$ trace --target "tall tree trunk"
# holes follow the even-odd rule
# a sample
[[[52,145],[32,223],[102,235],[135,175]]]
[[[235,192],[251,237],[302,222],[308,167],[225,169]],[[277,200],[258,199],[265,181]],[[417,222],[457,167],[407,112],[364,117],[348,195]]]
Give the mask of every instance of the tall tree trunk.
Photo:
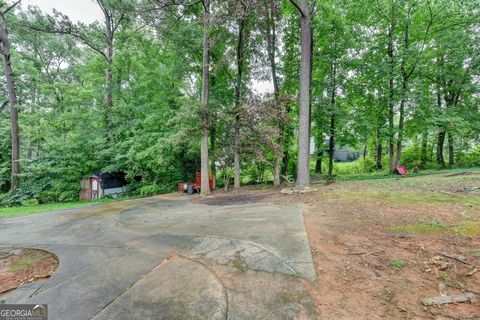
[[[389,67],[389,87],[388,110],[388,138],[389,160],[389,165],[390,173],[395,173],[395,157],[394,134],[394,68],[394,56],[393,39],[395,27],[395,5],[394,0],[390,0],[390,22],[387,35],[388,41],[388,46],[387,51]]]
[[[376,164],[376,169],[378,170],[382,170],[382,157],[383,153],[382,140],[382,134],[380,125],[377,125],[376,134],[376,152],[375,156]]]
[[[284,125],[283,131],[284,133],[283,146],[282,150],[283,154],[283,158],[282,165],[281,174],[285,177],[289,176],[288,175],[289,157],[289,144],[292,134],[291,130],[289,126]],[[287,104],[286,109],[286,115],[290,114],[291,110],[291,108],[289,104]]]
[[[208,120],[209,88],[209,84],[210,42],[209,33],[210,23],[209,0],[204,0],[204,15],[203,46],[202,79],[202,94],[201,98],[202,114],[202,125],[201,148],[201,191],[202,195],[207,195],[211,193],[209,182],[209,167],[208,144]]]
[[[443,125],[442,127],[441,125],[437,140],[436,156],[437,164],[441,165],[443,167],[445,166],[445,162],[443,154],[444,150],[444,145],[446,133]],[[437,98],[437,104],[438,112],[442,112],[442,100],[440,86],[440,81],[438,81],[437,86],[436,96]],[[442,61],[443,63],[443,58],[439,60],[439,65]]]
[[[405,57],[402,57],[401,67],[402,81],[402,87],[400,108],[399,121],[396,156],[395,164],[395,168],[399,166],[401,162],[402,151],[402,147],[404,130],[405,106],[407,102],[408,89],[408,85],[410,77],[415,68],[416,63],[414,63],[410,70],[407,71],[407,69],[405,61]],[[408,10],[407,17],[407,21],[405,25],[404,36],[404,47],[405,53],[409,51],[410,45],[410,27],[412,16],[413,4]],[[427,28],[426,32],[428,32],[430,25]]]
[[[328,179],[331,180],[333,179],[333,165],[335,146],[335,115],[336,93],[336,82],[337,64],[335,58],[332,66],[332,70],[331,77],[332,75],[331,86],[331,99],[330,122],[330,129],[329,152],[329,158],[328,175]],[[336,37],[334,40],[334,52],[336,52]]]
[[[311,118],[312,120],[312,98],[311,100],[312,94],[313,72],[313,56],[314,40],[313,35],[314,37],[313,29],[313,25],[311,22],[310,27],[311,25],[310,36],[310,52],[311,50],[310,58],[309,79],[310,86],[309,89],[309,132],[308,130],[309,143],[310,143],[312,135],[311,129],[312,123]],[[310,155],[310,144],[309,146],[309,157]],[[309,159],[309,165],[310,163],[310,157]]]
[[[445,94],[446,108],[448,110],[455,108],[458,104],[460,98],[461,90],[455,89],[457,90],[446,90],[448,94]],[[448,147],[448,154],[449,158],[448,163],[449,167],[451,167],[455,164],[454,155],[454,134],[451,130],[450,128],[445,131],[447,131]],[[450,127],[450,125],[447,126]]]
[[[333,180],[333,166],[335,146],[335,125],[336,89],[337,83],[336,79],[337,71],[337,67],[336,56],[333,59],[331,71],[331,90],[330,113],[330,129],[329,152],[328,180]],[[333,24],[332,31],[334,36],[333,45],[333,50],[335,56],[337,49],[337,43],[335,26]]]
[[[395,168],[399,166],[401,162],[402,151],[402,147],[404,131],[405,106],[408,87],[408,78],[407,74],[403,71],[402,86],[402,99],[400,103],[399,121],[398,132],[396,152]]]
[[[322,166],[323,150],[322,151],[318,151],[317,156],[315,167],[315,173],[318,174],[322,174]]]
[[[4,64],[10,111],[11,119],[11,193],[16,193],[20,183],[20,165],[19,161],[20,153],[19,127],[18,122],[18,117],[17,100],[16,89],[12,64],[10,58],[10,44],[8,36],[8,25],[5,17],[2,13],[2,18],[3,22],[1,26],[0,34],[1,52]]]
[[[274,186],[280,186],[281,182],[280,166],[282,162],[284,145],[285,134],[284,130],[285,126],[282,119],[280,121],[278,131],[278,149],[275,154],[274,173]],[[275,22],[273,17],[272,20],[273,23],[272,28],[272,41],[270,59],[271,64],[272,76],[274,87],[274,97],[278,102],[279,94],[279,83],[276,70],[275,54],[276,46],[276,39]]]
[[[279,150],[275,152],[274,169],[274,185],[275,187],[279,187],[281,183],[280,173],[282,157],[282,152],[280,148],[280,147],[282,144],[280,141],[279,146]],[[280,135],[280,140],[283,140],[281,136]]]
[[[425,130],[424,131],[422,134],[421,156],[421,167],[424,168],[427,166],[427,162],[428,136],[428,132],[429,131]]]
[[[215,190],[216,186],[216,176],[217,172],[216,167],[216,128],[212,122],[211,120],[209,124],[210,128],[210,162],[211,162],[210,166],[211,174],[213,178],[213,190]]]
[[[453,167],[455,163],[454,156],[454,136],[452,132],[448,132],[448,149],[449,159],[448,161],[449,167]]]
[[[108,60],[109,58],[106,74],[106,110],[106,114],[107,120],[108,125],[111,125],[110,113],[113,106],[113,50],[109,45],[108,56]]]
[[[105,92],[105,117],[107,133],[107,143],[113,142],[113,132],[111,114],[113,106],[113,69],[114,35],[114,31],[112,27],[112,18],[109,12],[105,10],[104,12],[105,16],[106,35],[107,45],[107,52],[106,57],[107,63]]]
[[[309,133],[310,129],[310,100],[311,78],[312,34],[312,25],[309,7],[307,0],[301,0],[300,5],[301,51],[299,107],[298,154],[297,177],[296,186],[299,188],[305,188],[309,186],[310,182],[310,137]]]
[[[437,146],[436,156],[437,160],[437,164],[441,165],[443,167],[445,166],[445,162],[443,154],[445,138],[446,134],[443,130],[438,133]]]
[[[38,96],[37,91],[38,89],[36,84],[34,84],[32,90],[32,105],[30,109],[30,112],[32,115],[35,114],[35,106],[36,108],[38,102],[37,100]],[[28,143],[27,148],[26,157],[28,160],[32,160],[34,144],[35,144],[35,140],[32,136],[28,138]]]
[[[288,170],[290,157],[289,154],[289,145],[286,143],[287,139],[284,140],[283,156],[282,169],[281,171],[283,176],[286,177],[287,177],[289,173]],[[286,137],[289,137],[289,135],[286,135]]]
[[[276,57],[276,23],[275,14],[272,10],[270,3],[267,0],[267,12],[266,35],[268,55],[269,60],[271,68],[271,72],[272,80],[274,88],[274,97],[277,102],[280,93],[279,88],[279,82],[277,74]],[[284,123],[280,121],[278,129],[278,150],[275,151],[274,172],[274,186],[280,186],[281,180],[281,171],[280,167],[282,162],[283,149],[284,141]]]
[[[328,175],[328,179],[331,180],[333,179],[333,165],[335,146],[335,113],[332,111],[330,115],[330,128],[329,149],[329,154]]]
[[[245,50],[244,45],[245,21],[243,17],[239,21],[239,29],[237,43],[237,76],[235,90],[235,122],[234,126],[235,134],[234,167],[234,191],[237,192],[240,190],[240,112],[243,82],[244,56]]]
[[[240,179],[241,179],[240,172],[241,171],[240,164],[240,131],[239,116],[235,116],[235,123],[234,127],[235,133],[235,138],[234,165],[234,192],[239,192],[241,184]]]

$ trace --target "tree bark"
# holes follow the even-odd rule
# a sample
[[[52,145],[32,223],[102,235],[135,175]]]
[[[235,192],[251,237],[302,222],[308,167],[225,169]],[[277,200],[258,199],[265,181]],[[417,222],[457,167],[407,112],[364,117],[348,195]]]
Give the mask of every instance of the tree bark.
[[[422,134],[421,156],[421,168],[425,168],[427,165],[428,139],[428,132],[426,129]]]
[[[289,142],[291,138],[292,134],[291,130],[289,126],[284,125],[284,128],[283,133],[284,131],[283,147],[282,151],[283,153],[283,157],[281,173],[284,177],[288,177],[289,154]],[[287,103],[286,110],[286,115],[290,114],[291,110],[290,104]]]
[[[298,151],[297,179],[296,186],[301,189],[308,187],[310,183],[310,137],[309,133],[310,129],[310,99],[311,75],[312,35],[312,25],[310,13],[307,0],[301,0],[300,5],[300,17],[301,39],[301,60],[300,71],[299,116]]]
[[[282,158],[282,153],[281,151],[277,151],[275,155],[274,168],[274,185],[275,187],[279,187],[281,183],[280,174],[280,169]]]
[[[20,146],[19,131],[18,118],[17,99],[13,68],[10,57],[10,44],[8,34],[8,28],[7,21],[4,15],[2,13],[2,24],[0,27],[0,38],[2,59],[4,63],[6,80],[8,95],[11,119],[11,187],[11,192],[15,195],[20,183],[19,173],[20,175],[20,165],[19,161],[20,155]]]
[[[277,101],[279,97],[279,82],[277,74],[277,68],[275,59],[276,55],[276,24],[275,15],[267,0],[267,24],[266,33],[268,56],[271,68],[271,72],[272,80],[274,88],[274,99]],[[275,153],[274,168],[274,186],[279,187],[281,182],[281,171],[280,167],[282,162],[284,139],[284,123],[280,121],[278,131],[278,149]]]
[[[209,85],[210,43],[209,33],[210,23],[209,0],[204,0],[204,14],[203,37],[203,46],[202,79],[202,91],[201,102],[202,124],[201,147],[201,191],[202,195],[207,195],[211,193],[209,182],[209,167],[208,144],[208,115],[209,93]]]
[[[454,136],[452,132],[448,132],[448,137],[447,135],[448,143],[448,149],[449,159],[448,161],[449,167],[453,167],[455,163],[454,156]]]
[[[105,32],[107,47],[106,57],[107,65],[105,80],[105,120],[107,132],[107,143],[113,142],[113,132],[111,114],[111,110],[113,107],[113,70],[114,34],[115,30],[114,30],[112,14],[107,7],[103,2],[97,3],[100,5],[105,17]]]
[[[237,65],[237,74],[235,90],[235,122],[234,126],[235,134],[234,166],[234,192],[238,192],[240,189],[240,169],[240,112],[242,92],[243,78],[244,61],[245,45],[244,41],[245,25],[245,18],[240,18],[238,23],[239,29],[237,41],[237,55],[236,59]]]
[[[397,140],[397,148],[395,164],[395,168],[399,166],[401,162],[402,151],[402,147],[404,130],[405,106],[407,102],[408,88],[410,77],[414,70],[416,66],[416,62],[407,70],[405,61],[405,57],[402,57],[401,67],[402,81],[402,87],[400,108],[399,121],[398,133]],[[404,36],[404,46],[405,54],[407,53],[410,47],[410,26],[412,19],[412,14],[414,6],[413,5],[409,7],[407,15],[407,21],[405,25]],[[430,27],[432,22],[427,26],[425,37],[426,36]]]
[[[331,76],[331,93],[330,128],[329,154],[328,179],[331,180],[333,179],[333,165],[335,146],[335,115],[336,93],[336,89],[337,83],[336,79],[337,71],[337,67],[336,56],[333,60]],[[334,33],[334,54],[336,54],[337,48],[335,29],[331,31]]]
[[[443,154],[445,138],[446,134],[443,130],[439,132],[437,142],[437,150],[436,152],[437,164],[441,165],[443,167],[445,166],[445,162]]]
[[[213,179],[213,183],[212,188],[214,191],[216,187],[216,176],[217,172],[216,167],[216,129],[214,125],[213,126],[212,121],[209,122],[210,130],[210,153],[209,151],[210,157],[210,162],[211,162],[210,166],[211,174]]]
[[[375,156],[376,164],[376,169],[378,170],[382,170],[382,157],[383,153],[382,140],[382,134],[380,125],[377,125],[376,134],[376,152]]]
[[[401,161],[402,152],[402,148],[404,129],[405,108],[407,89],[408,91],[408,78],[404,72],[402,83],[402,99],[400,103],[399,120],[398,133],[396,150],[395,167],[396,168],[400,165]]]
[[[285,142],[289,140],[284,140],[283,156],[282,171],[282,175],[285,177],[287,177],[289,172],[288,171],[289,162],[290,158],[289,153],[289,147]],[[288,135],[285,136],[289,136],[289,134],[287,133]]]
[[[446,133],[443,125],[442,125],[438,134],[437,142],[436,155],[437,164],[441,165],[443,167],[445,166],[445,162],[443,154],[444,149],[444,145]],[[437,89],[436,93],[437,101],[438,112],[442,112],[442,100],[440,86],[440,80],[437,84]],[[443,58],[438,60],[440,65],[443,61]]]
[[[322,164],[323,150],[317,153],[317,157],[315,167],[315,173],[320,174],[322,174]],[[317,144],[320,145],[320,143]]]
[[[335,147],[335,113],[332,111],[330,115],[330,129],[329,150],[329,154],[328,175],[328,179],[331,180],[333,179],[333,162]]]
[[[333,165],[335,146],[335,121],[336,87],[336,76],[337,66],[336,61],[333,62],[332,71],[331,105],[330,116],[330,128],[329,151],[329,157],[328,176],[329,180],[333,180]],[[336,42],[335,44],[335,51],[336,49]]]
[[[387,39],[387,52],[389,68],[389,80],[388,113],[388,138],[389,160],[389,169],[390,173],[395,173],[395,156],[394,133],[394,67],[394,40],[393,38],[396,25],[395,22],[395,4],[394,0],[390,0],[390,19],[388,28]]]

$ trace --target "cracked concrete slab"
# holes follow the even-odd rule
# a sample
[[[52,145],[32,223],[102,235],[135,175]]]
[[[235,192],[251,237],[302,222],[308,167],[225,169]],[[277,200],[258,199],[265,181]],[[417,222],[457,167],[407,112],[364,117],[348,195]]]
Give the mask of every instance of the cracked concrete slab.
[[[230,319],[294,319],[304,313],[313,314],[304,288],[298,284],[297,275],[313,281],[316,276],[301,213],[298,207],[266,203],[224,206],[210,206],[193,203],[184,195],[169,195],[158,197],[120,202],[75,210],[39,214],[18,218],[0,220],[0,245],[19,247],[34,247],[49,250],[60,258],[59,268],[50,279],[25,285],[14,291],[0,297],[8,303],[49,303],[50,319],[130,319],[155,313],[157,319],[183,319],[181,312],[199,316],[196,319],[214,319],[227,314]],[[126,309],[123,313],[133,317],[110,317],[113,307]],[[233,306],[226,312],[220,301],[223,293],[228,296],[227,304]],[[271,308],[280,310],[276,318],[261,315]],[[184,257],[162,264],[163,259],[173,253]],[[209,292],[208,300],[202,300],[200,292]],[[293,302],[284,297],[300,297]],[[221,283],[225,279],[225,284],[219,289],[217,280]],[[192,310],[181,306],[193,305]],[[292,287],[297,288],[294,294],[290,292]],[[289,288],[285,289],[285,283],[290,283]],[[237,282],[242,277],[245,283]]]
[[[175,257],[166,261],[147,274],[127,291],[106,307],[92,319],[96,320],[119,319],[119,320],[140,319],[225,319],[228,311],[228,300],[226,290],[217,276],[201,263],[180,257]]]

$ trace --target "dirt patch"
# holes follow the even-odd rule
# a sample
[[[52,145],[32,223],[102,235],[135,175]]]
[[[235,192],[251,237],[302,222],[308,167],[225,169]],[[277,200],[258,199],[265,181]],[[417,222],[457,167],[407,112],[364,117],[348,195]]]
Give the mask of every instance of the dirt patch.
[[[270,199],[275,193],[242,193],[237,194],[233,195],[230,194],[226,195],[216,194],[215,196],[201,199],[200,197],[196,200],[197,203],[215,206],[239,205],[252,203],[256,203]]]
[[[7,250],[3,249],[0,253],[0,294],[15,289],[24,283],[50,277],[54,273],[58,266],[58,258],[53,254],[47,251],[35,249],[13,249]]]
[[[396,190],[396,183],[392,180],[391,191],[379,190],[375,184],[362,183],[362,189],[358,190],[358,183],[346,183],[333,185],[315,194],[306,195],[296,200],[303,205],[306,226],[318,275],[313,294],[318,297],[320,313],[327,319],[451,319],[480,319],[480,309],[478,304],[465,303],[436,307],[424,307],[420,302],[420,298],[467,292],[480,293],[480,272],[474,270],[480,266],[480,259],[475,248],[480,248],[479,228],[480,210],[478,199],[438,195],[437,189],[433,186],[431,192],[419,192],[412,187]],[[465,263],[441,254],[465,257]]]
[[[479,184],[478,175],[456,175],[449,177],[438,175],[419,177],[369,181],[341,182],[318,187],[318,191],[306,194],[284,195],[277,193],[264,201],[295,203],[301,206],[318,277],[313,284],[305,280],[310,295],[314,298],[321,319],[480,319],[480,303],[463,303],[426,307],[421,304],[421,298],[439,296],[443,294],[453,295],[468,292],[475,293],[480,299],[480,197],[471,193],[467,195],[448,194],[466,186]]]

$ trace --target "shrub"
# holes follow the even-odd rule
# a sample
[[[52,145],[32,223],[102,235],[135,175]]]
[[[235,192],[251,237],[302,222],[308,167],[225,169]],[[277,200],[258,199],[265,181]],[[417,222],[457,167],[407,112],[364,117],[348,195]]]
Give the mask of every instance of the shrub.
[[[462,167],[471,167],[480,166],[480,147],[475,148],[469,152],[465,153],[459,153],[456,160],[457,166]]]
[[[160,185],[156,183],[152,183],[154,184],[148,184],[144,185],[139,188],[138,189],[136,193],[143,197],[149,196],[166,193],[174,191],[174,188],[170,185],[166,185],[164,184]]]
[[[369,158],[365,158],[365,161],[363,158],[352,162],[338,162],[334,163],[334,175],[352,174],[367,173],[375,171],[375,164],[374,160]],[[324,161],[323,167],[324,173],[328,172],[328,161],[326,164]]]
[[[39,201],[35,198],[30,198],[32,199],[25,200],[23,203],[23,205],[28,206],[34,206],[39,204]]]
[[[401,165],[408,167],[406,168],[419,167],[421,166],[421,148],[417,146],[414,146],[410,147],[405,147],[402,153]]]

